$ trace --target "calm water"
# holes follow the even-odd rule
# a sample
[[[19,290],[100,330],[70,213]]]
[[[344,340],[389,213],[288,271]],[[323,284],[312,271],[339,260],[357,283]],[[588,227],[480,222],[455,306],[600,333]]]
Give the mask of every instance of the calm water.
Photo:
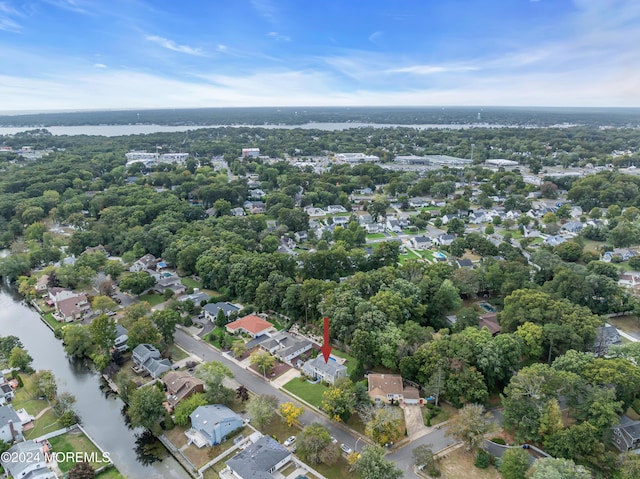
[[[83,362],[69,360],[65,355],[61,342],[54,337],[52,331],[44,325],[35,311],[21,304],[20,298],[0,288],[0,336],[13,335],[18,336],[33,359],[33,369],[51,369],[57,378],[59,391],[68,391],[77,397],[76,409],[82,419],[84,428],[105,451],[109,452],[113,461],[122,474],[130,479],[161,478],[186,479],[190,477],[173,458],[169,456],[159,463],[146,467],[137,462],[134,450],[135,446],[134,431],[127,429],[120,412],[123,404],[118,398],[107,397],[100,389],[101,377]]]
[[[508,125],[478,124],[421,124],[411,125],[357,123],[352,122],[350,123],[311,123],[300,125],[224,125],[188,126],[145,125],[141,124],[125,125],[95,125],[73,126],[55,126],[45,127],[54,135],[91,135],[111,137],[139,134],[147,134],[165,132],[184,132],[190,130],[209,128],[236,127],[274,129],[315,129],[327,131],[337,131],[349,129],[370,127],[377,128],[387,128],[400,127],[422,129],[451,129],[456,130],[468,128],[499,128],[508,127]],[[0,127],[0,135],[8,135],[30,130],[41,127],[34,126],[30,127]]]

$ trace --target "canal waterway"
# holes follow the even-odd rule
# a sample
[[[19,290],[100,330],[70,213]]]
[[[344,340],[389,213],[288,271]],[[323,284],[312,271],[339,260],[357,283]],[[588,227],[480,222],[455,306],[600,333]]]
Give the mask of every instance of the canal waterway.
[[[123,403],[119,398],[108,396],[100,389],[101,379],[99,374],[83,361],[70,360],[65,354],[61,341],[55,338],[52,331],[41,321],[38,313],[24,304],[19,296],[0,286],[0,336],[14,335],[20,338],[24,346],[33,358],[33,368],[37,370],[49,369],[53,372],[58,382],[58,390],[70,392],[77,398],[76,409],[82,420],[83,427],[102,448],[109,453],[116,466],[124,476],[130,479],[157,478],[186,479],[190,477],[171,456],[146,467],[137,461],[135,451],[135,431],[128,429],[121,414]]]

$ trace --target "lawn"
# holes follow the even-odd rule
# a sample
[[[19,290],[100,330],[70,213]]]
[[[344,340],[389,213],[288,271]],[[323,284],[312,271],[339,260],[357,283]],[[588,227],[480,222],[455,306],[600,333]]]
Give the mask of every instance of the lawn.
[[[48,313],[47,313],[42,316],[45,321],[55,330],[60,329],[64,326],[64,323],[58,321],[54,318],[52,313],[50,312]]]
[[[402,264],[408,260],[412,260],[421,258],[417,254],[411,251],[407,251],[409,252],[404,254],[399,255],[399,262]]]
[[[173,362],[179,361],[188,357],[189,357],[189,354],[187,353],[181,348],[174,343],[175,344],[171,344],[168,348],[168,351],[171,356]]]
[[[381,239],[386,238],[386,234],[382,233],[374,233],[370,234],[367,234],[366,237],[368,239]]]
[[[329,479],[358,478],[361,478],[361,476],[349,470],[349,465],[347,461],[344,457],[340,457],[340,458],[333,466],[328,466],[324,464],[314,465],[312,467],[325,477]]]
[[[626,333],[640,333],[640,322],[636,316],[619,316],[621,317],[609,318],[607,320],[608,323],[613,325],[617,328]]]
[[[234,433],[230,434],[224,442],[216,446],[210,447],[197,448],[195,445],[191,445],[183,450],[183,452],[196,467],[199,468],[203,466],[214,458],[220,455],[229,449],[234,446],[233,438],[241,434],[246,436],[250,435],[253,431],[250,427],[244,427],[244,428]]]
[[[357,365],[357,361],[346,353],[335,349],[332,350],[332,355],[346,360],[344,364],[347,368],[348,376],[354,381],[359,378],[353,378],[353,373]]]
[[[18,409],[25,408],[28,413],[35,416],[41,411],[48,406],[48,402],[45,400],[41,400],[37,399],[37,394],[34,382],[33,375],[20,374],[24,385],[16,391],[15,396],[12,402],[14,409]]]
[[[93,444],[90,439],[78,430],[49,439],[53,451],[66,453],[71,452],[79,452],[91,454],[93,458],[100,460],[102,458],[102,454],[97,447]],[[75,461],[70,461],[58,462],[58,465],[63,472],[67,472],[75,465]],[[91,462],[92,467],[97,468],[105,465],[106,459],[105,462]]]
[[[441,423],[447,420],[453,416],[457,414],[458,410],[452,406],[444,403],[440,403],[439,407],[435,410],[437,411],[435,415],[433,414],[434,410],[427,407],[423,407],[423,415],[425,424],[428,424],[427,416],[427,412],[431,413],[430,414],[430,424],[433,426],[437,424]]]
[[[58,422],[56,414],[52,410],[48,410],[39,418],[35,420],[35,427],[25,432],[24,435],[25,439],[34,439],[39,437],[43,435],[61,428],[63,426]]]
[[[181,282],[185,287],[190,288],[197,288],[201,289],[202,287],[202,283],[192,278],[188,277],[183,277],[185,278],[181,278]]]
[[[161,295],[151,292],[149,292],[139,297],[139,300],[148,302],[151,307],[156,306],[166,301],[166,300],[163,295]]]
[[[299,378],[295,378],[287,383],[283,386],[286,390],[315,406],[320,408],[323,398],[323,394],[328,388],[321,383],[313,384]]]
[[[289,427],[283,419],[278,415],[274,415],[270,423],[265,426],[261,432],[266,435],[273,436],[281,443],[285,441],[289,436],[296,435],[300,432],[300,428],[296,426]]]
[[[465,451],[464,448],[459,448],[447,454],[437,462],[437,467],[442,473],[440,477],[443,479],[458,479],[462,477],[466,479],[499,479],[502,477],[494,466],[490,466],[486,469],[481,469],[474,466],[474,455],[470,452]],[[422,477],[430,477],[425,474],[420,473]]]

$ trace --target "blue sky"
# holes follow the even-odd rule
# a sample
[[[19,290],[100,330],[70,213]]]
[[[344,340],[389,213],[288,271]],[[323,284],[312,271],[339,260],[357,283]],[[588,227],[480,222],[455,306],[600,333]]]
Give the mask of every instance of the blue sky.
[[[259,106],[484,105],[533,106],[640,106],[640,0],[106,0],[0,0],[0,107],[1,111],[120,108]]]

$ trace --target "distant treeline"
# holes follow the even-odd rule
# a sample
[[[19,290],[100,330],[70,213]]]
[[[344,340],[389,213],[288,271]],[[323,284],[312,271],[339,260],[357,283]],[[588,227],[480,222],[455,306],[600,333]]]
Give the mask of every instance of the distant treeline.
[[[0,126],[61,126],[140,123],[170,125],[250,125],[273,124],[298,125],[313,122],[343,122],[401,124],[480,124],[523,126],[547,126],[566,123],[595,126],[640,127],[640,108],[554,108],[458,107],[363,107],[352,108],[322,107],[292,107],[270,108],[217,108],[105,111],[27,114],[21,115],[0,115]]]

